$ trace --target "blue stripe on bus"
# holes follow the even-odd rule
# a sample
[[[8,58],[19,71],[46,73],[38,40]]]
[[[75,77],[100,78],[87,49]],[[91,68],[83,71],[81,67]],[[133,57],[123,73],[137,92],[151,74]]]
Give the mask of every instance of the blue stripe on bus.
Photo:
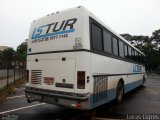
[[[139,81],[134,81],[136,82],[129,83],[125,85],[125,89],[124,93],[126,93],[141,85],[142,85],[143,80],[137,80]]]
[[[90,98],[90,109],[94,108],[109,102],[114,99],[116,98],[116,89],[114,88],[112,89],[110,89],[106,91],[107,93],[107,98],[100,101],[96,103],[92,103],[94,102],[93,99],[94,95],[91,95]],[[132,90],[141,85],[142,85],[142,80],[140,80],[130,83],[126,84],[124,89],[126,90],[124,92],[126,93]]]
[[[104,92],[107,92],[107,98],[95,103],[94,105],[93,101],[94,103],[93,99],[94,95],[91,95],[90,98],[90,107],[91,109],[95,107],[99,106],[108,102],[114,99],[115,99],[116,95],[116,91],[115,93],[116,90],[115,89],[111,89]],[[109,98],[111,99],[108,99]]]
[[[71,30],[66,30],[52,33],[41,35],[36,35],[38,36],[34,35],[36,36],[32,36],[32,39],[35,39],[43,37],[53,36],[57,35],[62,34],[73,32],[76,30],[74,29],[69,29]]]

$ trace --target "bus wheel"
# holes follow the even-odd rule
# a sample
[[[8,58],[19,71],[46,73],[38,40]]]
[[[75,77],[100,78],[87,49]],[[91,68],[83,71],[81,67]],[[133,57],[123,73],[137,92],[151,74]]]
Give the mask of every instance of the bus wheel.
[[[117,103],[121,103],[123,98],[124,91],[124,87],[122,82],[120,80],[117,86],[116,95],[116,99]]]
[[[144,84],[146,80],[144,76],[143,77],[142,83],[140,87],[144,87]]]
[[[145,76],[143,76],[143,80],[142,84],[144,85],[145,81],[146,81]]]

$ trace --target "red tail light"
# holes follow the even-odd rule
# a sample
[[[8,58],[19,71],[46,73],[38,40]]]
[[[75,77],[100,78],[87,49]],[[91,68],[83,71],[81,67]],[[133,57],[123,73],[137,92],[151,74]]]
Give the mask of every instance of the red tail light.
[[[78,71],[77,74],[77,88],[80,89],[85,89],[85,71]]]
[[[82,107],[81,103],[77,103],[76,106],[77,109],[82,109]]]
[[[27,83],[29,83],[29,70],[27,70]]]

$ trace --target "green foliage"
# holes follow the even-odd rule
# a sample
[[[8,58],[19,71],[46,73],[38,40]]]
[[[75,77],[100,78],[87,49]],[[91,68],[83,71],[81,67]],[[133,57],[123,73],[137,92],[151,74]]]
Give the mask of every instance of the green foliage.
[[[133,35],[133,36],[129,34],[121,34],[121,36],[125,38],[127,40],[133,45],[139,49],[145,54],[146,58],[146,69],[150,71],[156,70],[157,67],[160,66],[160,48],[159,50],[157,49],[160,44],[160,29],[158,30],[156,30],[153,32],[151,37],[147,36],[139,35]]]
[[[155,45],[160,45],[160,29],[158,30],[156,30],[152,33],[151,40],[155,42],[157,44]]]
[[[20,43],[22,44],[18,46],[17,49],[16,55],[19,60],[21,61],[25,61],[26,60],[27,52],[27,43],[26,42],[24,43]]]
[[[14,56],[15,50],[14,52],[13,48],[9,48],[5,49],[2,53],[2,60],[4,60],[8,62],[12,61]]]
[[[12,62],[14,58],[15,50],[14,52],[13,48],[8,48],[4,50],[4,51],[0,53],[0,63],[1,63],[0,67],[5,67],[3,66],[7,67],[5,66],[11,66]]]
[[[20,43],[22,44],[17,47],[17,51],[16,51],[12,48],[8,48],[1,52],[0,53],[0,68],[5,68],[7,66],[11,67],[12,65],[13,67],[14,62],[18,62],[19,60],[19,64],[21,61],[21,65],[24,65],[25,67],[27,52],[27,44],[26,42],[22,43]]]

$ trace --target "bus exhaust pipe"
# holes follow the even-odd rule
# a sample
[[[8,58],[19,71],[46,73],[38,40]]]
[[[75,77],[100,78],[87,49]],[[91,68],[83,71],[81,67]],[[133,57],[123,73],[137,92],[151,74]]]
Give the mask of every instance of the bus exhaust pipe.
[[[29,98],[27,100],[28,103],[34,102],[35,101],[34,97],[33,99]]]

